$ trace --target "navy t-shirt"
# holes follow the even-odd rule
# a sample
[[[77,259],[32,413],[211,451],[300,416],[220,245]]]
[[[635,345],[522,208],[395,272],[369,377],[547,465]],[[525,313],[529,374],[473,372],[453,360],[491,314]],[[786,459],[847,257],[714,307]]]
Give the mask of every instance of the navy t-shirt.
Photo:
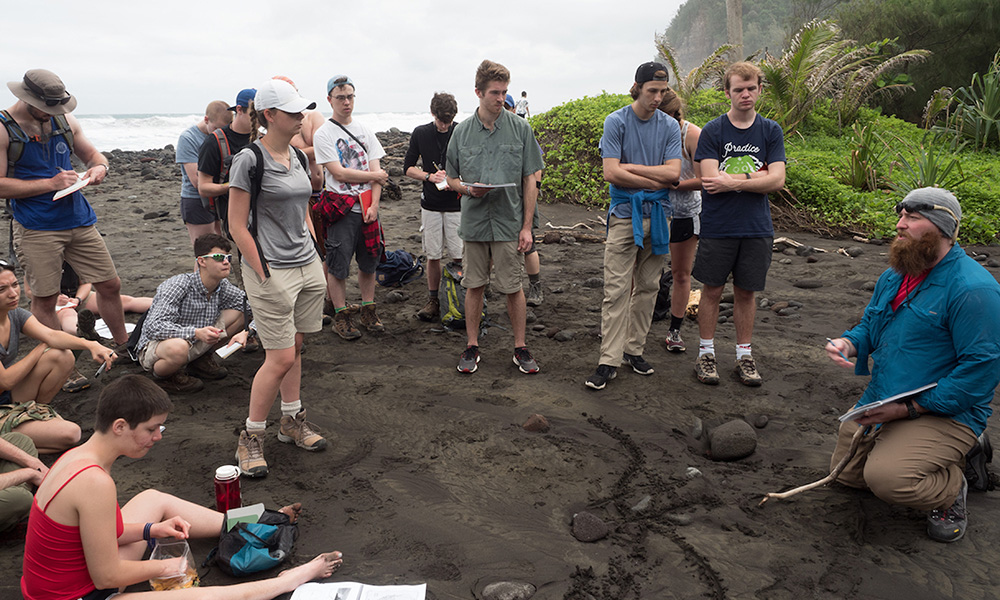
[[[734,174],[751,173],[767,169],[769,164],[786,161],[782,130],[775,121],[757,115],[753,124],[748,129],[739,129],[730,122],[727,115],[723,114],[710,122],[703,128],[695,155],[695,161],[710,159],[718,160],[720,173]],[[773,237],[773,230],[767,194],[738,191],[712,194],[702,190],[701,238],[728,238]]]

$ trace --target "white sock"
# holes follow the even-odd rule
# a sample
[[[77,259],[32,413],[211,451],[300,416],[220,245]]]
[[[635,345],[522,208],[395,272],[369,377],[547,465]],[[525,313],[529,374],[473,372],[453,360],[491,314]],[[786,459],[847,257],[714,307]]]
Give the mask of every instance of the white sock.
[[[736,359],[739,360],[745,357],[751,357],[751,344],[736,344]]]
[[[714,338],[706,339],[700,337],[699,348],[699,357],[703,356],[707,354],[714,354]]]
[[[301,399],[296,401],[289,403],[282,401],[280,407],[281,405],[281,412],[283,416],[289,416],[294,418],[302,409]]]
[[[246,429],[248,434],[262,434],[266,428],[266,420],[258,422],[253,421],[248,417],[245,423]]]

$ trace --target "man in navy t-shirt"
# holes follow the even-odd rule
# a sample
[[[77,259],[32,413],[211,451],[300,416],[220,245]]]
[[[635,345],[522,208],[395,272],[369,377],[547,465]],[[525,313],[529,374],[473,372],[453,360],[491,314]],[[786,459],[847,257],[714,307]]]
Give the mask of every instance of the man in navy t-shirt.
[[[742,384],[758,387],[762,381],[751,353],[751,339],[754,325],[755,293],[764,289],[772,251],[773,231],[767,194],[782,189],[785,181],[785,155],[782,130],[778,124],[757,114],[754,107],[762,89],[762,74],[759,68],[747,61],[730,65],[725,74],[725,92],[731,103],[730,110],[707,124],[702,131],[694,160],[700,162],[703,187],[700,242],[692,275],[704,284],[698,313],[700,337],[699,355],[695,368],[699,381],[712,385],[719,384],[714,345],[714,338],[723,288],[731,273],[733,277],[734,301],[734,317],[737,341],[736,368]]]

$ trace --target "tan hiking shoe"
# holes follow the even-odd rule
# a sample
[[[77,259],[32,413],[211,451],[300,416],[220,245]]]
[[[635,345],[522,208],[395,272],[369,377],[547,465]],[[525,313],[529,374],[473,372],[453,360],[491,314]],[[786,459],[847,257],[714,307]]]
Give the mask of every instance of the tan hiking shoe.
[[[714,354],[706,354],[698,357],[695,367],[695,372],[699,381],[709,385],[718,385],[720,381],[716,364],[716,359]]]
[[[375,332],[380,333],[385,331],[385,328],[378,316],[375,303],[361,305],[360,318],[361,325],[371,332]]]
[[[736,367],[741,383],[748,386],[755,387],[762,385],[762,379],[757,370],[755,362],[751,355],[736,360]]]
[[[89,388],[91,384],[89,380],[76,368],[74,368],[62,386],[62,391],[69,393],[76,393]]]
[[[262,477],[268,474],[268,468],[263,454],[261,438],[255,434],[249,434],[246,430],[240,431],[240,437],[238,447],[236,454],[237,465],[240,470],[241,474],[250,477]]]
[[[361,337],[361,333],[353,324],[349,310],[346,309],[339,312],[334,316],[333,331],[339,335],[343,340],[355,340]]]
[[[418,319],[427,322],[435,322],[440,316],[440,300],[436,297],[431,297],[425,305],[417,314]]]
[[[278,440],[285,443],[294,443],[299,447],[309,451],[318,451],[327,448],[327,440],[315,431],[315,425],[306,420],[306,412],[303,408],[294,418],[286,415],[281,416]]]

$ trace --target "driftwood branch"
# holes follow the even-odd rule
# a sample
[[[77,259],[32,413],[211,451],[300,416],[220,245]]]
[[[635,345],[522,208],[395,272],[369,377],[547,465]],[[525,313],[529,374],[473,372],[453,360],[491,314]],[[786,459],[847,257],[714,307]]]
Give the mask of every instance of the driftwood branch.
[[[571,226],[554,225],[550,222],[546,222],[546,227],[556,230],[571,230],[579,227],[583,227],[590,230],[593,230],[593,228],[585,223],[581,222],[575,224]]]
[[[802,492],[834,482],[846,466],[856,453],[860,442],[864,434],[866,427],[859,426],[857,431],[852,438],[851,444],[848,451],[838,464],[832,469],[829,475],[817,481],[780,493],[768,493],[760,502],[757,506],[762,506],[768,499],[785,499]]]

